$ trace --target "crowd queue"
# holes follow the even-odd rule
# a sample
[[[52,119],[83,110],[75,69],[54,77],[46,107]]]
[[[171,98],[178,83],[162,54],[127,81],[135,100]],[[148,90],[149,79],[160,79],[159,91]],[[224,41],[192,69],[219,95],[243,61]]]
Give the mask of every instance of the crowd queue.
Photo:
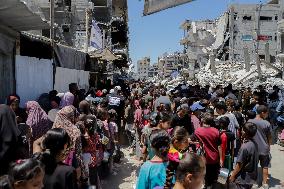
[[[102,86],[96,89],[92,88],[88,91],[79,90],[76,83],[70,83],[68,93],[59,93],[55,90],[41,95],[37,101],[29,101],[25,103],[24,107],[20,107],[21,99],[16,93],[7,97],[6,105],[0,105],[0,189],[69,189],[102,188],[101,180],[117,173],[113,163],[119,163],[123,155],[119,148],[126,139],[129,145],[128,149],[135,158],[143,163],[140,169],[136,184],[136,189],[174,189],[229,188],[269,188],[269,170],[271,163],[270,145],[274,143],[284,146],[284,104],[281,90],[275,85],[270,91],[261,86],[254,90],[247,88],[234,90],[232,85],[211,87],[191,86],[182,83],[172,90],[168,90],[163,86],[150,83],[134,82],[124,82],[119,85],[106,87]],[[229,174],[227,183],[221,186],[217,179],[221,171],[227,170]],[[258,177],[258,167],[260,163],[263,178]],[[261,180],[259,187],[257,180]]]

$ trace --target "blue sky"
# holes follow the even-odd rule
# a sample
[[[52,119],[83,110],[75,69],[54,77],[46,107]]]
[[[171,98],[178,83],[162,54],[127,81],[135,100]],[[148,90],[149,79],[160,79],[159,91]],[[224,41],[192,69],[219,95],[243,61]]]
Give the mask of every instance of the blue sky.
[[[183,31],[179,28],[182,22],[186,19],[193,20],[214,19],[221,15],[227,8],[230,3],[259,3],[259,0],[198,0],[173,8],[151,15],[143,17],[142,14],[143,12],[144,0],[128,0],[130,41],[130,56],[135,66],[138,59],[149,55],[151,59],[151,63],[157,62],[158,56],[162,55],[165,52],[174,52],[178,50],[182,50],[182,46],[179,45],[179,41],[183,36]],[[262,0],[263,3],[267,1]]]

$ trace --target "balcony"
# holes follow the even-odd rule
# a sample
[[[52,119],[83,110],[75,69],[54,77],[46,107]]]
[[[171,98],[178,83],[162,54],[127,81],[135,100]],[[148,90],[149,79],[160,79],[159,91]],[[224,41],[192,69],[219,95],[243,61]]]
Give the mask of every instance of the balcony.
[[[186,37],[187,38],[182,38],[180,41],[180,45],[185,45],[189,43],[189,39]]]
[[[282,33],[284,33],[284,19],[281,20],[277,23],[278,27],[278,31]]]
[[[191,21],[187,20],[186,20],[181,24],[180,29],[186,30],[190,28],[191,24]]]

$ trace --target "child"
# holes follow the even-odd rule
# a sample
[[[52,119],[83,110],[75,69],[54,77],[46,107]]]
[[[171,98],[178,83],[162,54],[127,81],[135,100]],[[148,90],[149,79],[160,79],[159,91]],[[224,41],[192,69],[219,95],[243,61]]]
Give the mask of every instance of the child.
[[[195,154],[191,153],[186,153],[181,161],[180,159],[180,161],[176,171],[176,182],[173,188],[174,189],[198,189],[202,188],[206,170],[205,162],[203,158]]]
[[[220,130],[221,147],[222,153],[222,162],[224,162],[224,167],[230,170],[231,172],[232,168],[232,164],[234,155],[234,145],[235,135],[229,130],[228,129],[230,122],[229,118],[226,116],[219,118]]]
[[[77,188],[77,176],[76,171],[73,167],[63,163],[66,158],[70,152],[71,144],[71,140],[69,136],[65,130],[61,128],[55,128],[49,130],[46,134],[42,142],[43,152],[41,153],[34,154],[34,157],[40,160],[45,166],[44,189],[63,189],[67,188],[70,189]]]
[[[150,140],[150,136],[153,131],[158,130],[163,130],[167,131],[170,127],[171,121],[171,116],[165,113],[161,113],[153,112],[150,117],[150,122],[151,128],[146,130],[145,129],[144,135],[143,133],[145,139],[142,144],[144,149],[145,147],[146,149],[145,153],[148,155],[148,159],[152,159],[154,156],[154,151],[151,146]]]
[[[189,139],[188,141],[189,135],[186,129],[178,126],[174,129],[172,137],[171,146],[168,154],[169,160],[169,164],[166,171],[167,176],[166,179],[166,183],[164,188],[167,189],[172,187],[172,182],[175,171],[178,165],[179,160],[182,159],[183,155],[183,153],[188,149],[189,143]]]
[[[241,147],[237,158],[237,163],[229,178],[229,182],[232,183],[234,182],[237,187],[240,188],[249,189],[253,187],[257,182],[258,170],[258,163],[259,159],[258,148],[256,143],[253,139],[257,131],[257,126],[253,123],[248,122],[243,126],[242,131],[242,135],[244,139],[244,142]]]
[[[168,162],[168,156],[167,158],[168,151],[170,147],[170,139],[166,131],[162,130],[157,130],[153,132],[152,132],[150,136],[151,145],[154,150],[155,154],[153,158],[149,161],[147,161],[142,165],[137,182],[136,188],[139,189],[152,189],[157,186],[162,186],[165,184],[166,176],[166,169]]]
[[[35,189],[39,189],[43,188],[44,170],[42,165],[39,160],[34,159],[30,158],[32,159],[28,159],[18,160],[14,163],[11,164],[8,175],[6,176],[1,177],[0,186],[1,189],[31,189],[31,188]]]

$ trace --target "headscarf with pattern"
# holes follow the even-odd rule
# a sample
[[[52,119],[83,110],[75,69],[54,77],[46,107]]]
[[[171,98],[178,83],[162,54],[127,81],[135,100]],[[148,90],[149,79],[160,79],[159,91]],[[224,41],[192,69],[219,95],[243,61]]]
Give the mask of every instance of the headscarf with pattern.
[[[76,118],[79,115],[76,109],[73,105],[69,105],[71,106],[66,106],[59,111],[56,116],[53,126],[53,128],[64,128],[70,137],[72,142],[72,147],[74,150],[76,142],[76,141],[80,136],[81,135],[80,131],[74,124]]]
[[[45,134],[51,127],[51,122],[50,122],[46,113],[40,106],[37,101],[28,101],[26,104],[26,108],[28,115],[28,117],[26,123],[28,125],[32,128],[32,140],[35,140],[39,138]]]

